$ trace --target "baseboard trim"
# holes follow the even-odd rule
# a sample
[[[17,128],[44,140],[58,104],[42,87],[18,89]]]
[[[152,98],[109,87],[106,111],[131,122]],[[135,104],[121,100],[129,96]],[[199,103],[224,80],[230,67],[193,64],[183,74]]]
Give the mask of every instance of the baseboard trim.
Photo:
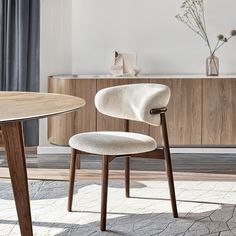
[[[47,154],[67,154],[71,153],[71,151],[70,147],[56,146],[38,146],[37,149],[37,154],[42,154],[40,155]]]
[[[190,153],[211,154],[209,153],[216,154],[236,154],[236,148],[227,147],[229,148],[222,147],[216,148],[218,147],[210,148],[186,148],[180,147],[182,148],[171,148],[171,153],[181,154],[182,153],[186,153],[186,154]],[[37,154],[42,154],[40,155],[47,154],[47,155],[54,154],[70,154],[71,152],[71,151],[70,147],[56,146],[40,146],[38,147],[37,148]]]
[[[220,148],[215,147],[213,148],[171,148],[171,153],[174,153],[178,154],[184,153],[189,154],[187,153],[206,154],[236,154],[236,148],[229,148],[218,147]]]

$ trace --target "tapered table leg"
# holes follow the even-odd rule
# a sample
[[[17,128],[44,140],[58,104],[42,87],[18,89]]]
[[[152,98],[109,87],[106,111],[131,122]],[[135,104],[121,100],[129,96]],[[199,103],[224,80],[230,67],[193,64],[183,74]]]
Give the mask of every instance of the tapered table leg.
[[[23,140],[21,122],[13,122],[9,123],[2,123],[1,126],[8,163],[8,166],[10,174],[17,212],[20,229],[22,236],[33,236],[32,226],[32,222],[31,217],[29,195],[28,189],[27,174],[26,163],[24,149],[24,144]]]

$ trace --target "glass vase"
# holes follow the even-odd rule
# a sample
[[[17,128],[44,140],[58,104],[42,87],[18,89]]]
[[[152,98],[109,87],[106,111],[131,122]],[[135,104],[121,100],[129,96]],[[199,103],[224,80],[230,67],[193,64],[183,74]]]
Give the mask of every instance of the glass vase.
[[[219,74],[219,58],[214,55],[211,55],[211,56],[207,58],[206,63],[206,75],[209,76],[218,76]]]

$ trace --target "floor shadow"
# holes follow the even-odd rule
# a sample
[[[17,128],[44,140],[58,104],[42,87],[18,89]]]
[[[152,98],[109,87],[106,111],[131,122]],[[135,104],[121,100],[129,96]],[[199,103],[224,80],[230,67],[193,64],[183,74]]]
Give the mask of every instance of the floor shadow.
[[[235,211],[236,205],[226,204],[221,204],[219,208],[220,209],[198,213],[180,213],[181,217],[177,219],[172,217],[172,213],[148,214],[134,214],[114,213],[117,214],[122,214],[126,216],[116,217],[118,218],[108,219],[107,224],[107,232],[100,232],[100,222],[94,222],[84,225],[67,228],[63,232],[56,234],[57,236],[76,235],[97,235],[138,236],[158,235],[162,236],[187,235],[209,235],[213,233],[218,234],[229,231],[229,234],[236,226],[236,219],[232,219]],[[232,214],[229,214],[230,209]],[[230,224],[232,220],[233,225]]]
[[[68,189],[69,183],[66,181],[29,181],[29,188],[30,200],[32,201],[36,200],[55,199],[64,198],[68,196]],[[14,198],[10,181],[6,182],[0,182],[0,199],[9,200],[14,200]],[[74,188],[74,193],[76,193],[81,189],[87,186],[92,185],[100,185],[100,181],[83,181],[79,182],[76,182]],[[109,187],[114,188],[124,188],[124,182],[111,180],[109,183]],[[131,188],[143,188],[147,186],[139,182],[133,181],[131,183]]]
[[[180,212],[181,218],[173,218],[171,213],[149,214],[130,214],[107,212],[111,215],[122,214],[122,216],[114,217],[107,221],[107,232],[101,232],[99,227],[100,223],[97,221],[86,224],[61,223],[49,222],[34,221],[32,226],[37,226],[55,229],[62,229],[62,232],[55,234],[46,234],[49,235],[66,236],[73,235],[78,236],[96,235],[139,236],[158,235],[162,236],[187,235],[193,235],[197,236],[204,235],[220,235],[222,231],[228,235],[234,235],[232,230],[236,230],[236,216],[235,211],[236,205],[226,204],[221,204],[217,209],[210,211],[205,211],[196,213]],[[0,224],[9,224],[13,225],[17,224],[17,221],[11,220],[0,220]],[[97,214],[100,212],[92,212],[91,213]]]

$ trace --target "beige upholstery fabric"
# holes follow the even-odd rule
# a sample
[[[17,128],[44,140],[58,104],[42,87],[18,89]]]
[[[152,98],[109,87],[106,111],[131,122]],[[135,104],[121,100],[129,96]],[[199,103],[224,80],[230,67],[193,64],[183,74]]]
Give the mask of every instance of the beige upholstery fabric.
[[[71,137],[69,141],[69,144],[72,148],[89,153],[95,154],[108,155],[120,155],[140,153],[146,152],[154,150],[157,146],[156,141],[152,138],[148,136],[141,134],[132,133],[126,132],[111,132],[91,132],[78,134]]]
[[[170,95],[170,90],[168,86],[163,85],[159,84],[155,84],[149,83],[150,84],[142,83],[137,84],[133,84],[117,86],[103,89],[99,91],[96,95],[95,100],[95,104],[97,108],[101,113],[118,118],[131,120],[140,121],[153,125],[160,125],[160,115],[151,115],[150,110],[154,108],[159,108],[166,107],[169,101]]]

